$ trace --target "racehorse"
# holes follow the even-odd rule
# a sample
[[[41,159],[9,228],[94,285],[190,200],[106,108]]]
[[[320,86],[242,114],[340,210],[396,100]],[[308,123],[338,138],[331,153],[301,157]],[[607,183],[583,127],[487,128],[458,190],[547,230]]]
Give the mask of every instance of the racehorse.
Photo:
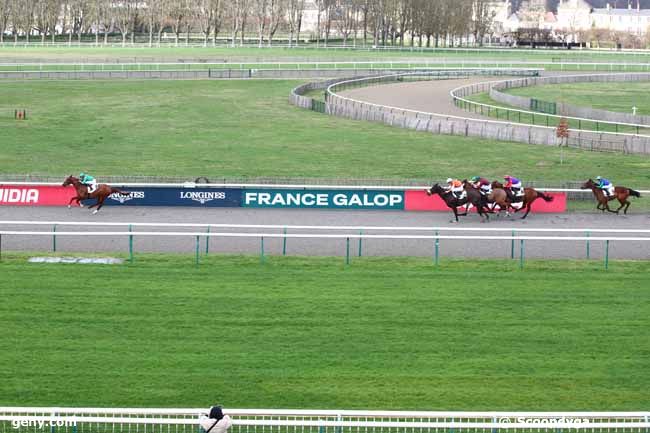
[[[88,187],[81,183],[79,179],[71,175],[64,180],[62,186],[74,185],[77,195],[71,198],[67,208],[70,208],[73,201],[76,201],[79,206],[83,207],[81,200],[97,198],[97,202],[89,207],[90,209],[96,206],[98,207],[92,213],[96,214],[102,206],[107,197],[114,193],[125,195],[130,195],[130,192],[124,192],[117,188],[113,188],[106,184],[98,184],[96,190],[91,193],[88,193]]]
[[[487,195],[487,199],[488,203],[487,208],[493,213],[495,213],[495,209],[498,204],[499,208],[497,215],[498,217],[501,211],[506,211],[506,216],[510,216],[509,209],[511,206],[511,202],[507,194],[504,189],[500,188],[494,188],[491,193]]]
[[[606,196],[604,192],[591,178],[581,186],[581,189],[591,189],[598,203],[597,208],[598,209],[604,212],[606,210],[610,212],[618,214],[620,210],[625,205],[624,214],[626,214],[627,210],[631,203],[627,199],[630,195],[636,197],[641,197],[639,192],[629,188],[620,186],[616,186],[614,189],[614,195],[610,197]],[[611,210],[608,205],[608,201],[617,198],[620,204],[617,210]]]
[[[465,186],[466,196],[463,198],[459,199],[450,191],[446,190],[436,183],[430,189],[425,190],[428,196],[435,194],[438,194],[449,208],[453,211],[455,217],[455,221],[459,222],[458,216],[465,216],[471,203],[477,210],[483,221],[489,220],[489,215],[483,210],[486,205],[486,199],[474,188],[468,185],[467,181],[463,181]],[[457,208],[466,205],[467,205],[465,213],[459,214]]]
[[[524,192],[523,196],[521,196],[522,201],[522,206],[518,208],[513,206],[510,202],[509,207],[513,209],[515,213],[524,208],[526,208],[526,212],[521,219],[525,219],[529,213],[531,209],[532,203],[539,198],[542,198],[544,201],[549,202],[553,201],[553,197],[537,191],[533,188],[525,187],[527,188],[523,188]],[[493,181],[492,186],[493,190],[500,189],[505,191],[503,185],[497,181]]]

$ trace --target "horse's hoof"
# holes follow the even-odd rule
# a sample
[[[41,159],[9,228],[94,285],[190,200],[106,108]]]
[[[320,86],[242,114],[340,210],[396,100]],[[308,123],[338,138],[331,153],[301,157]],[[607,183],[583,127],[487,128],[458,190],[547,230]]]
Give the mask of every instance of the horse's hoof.
[[[79,206],[82,208],[85,206],[81,203],[79,203]]]
[[[92,213],[93,215],[98,213],[98,210],[94,210]]]
[[[68,209],[71,209],[71,205],[68,205]]]

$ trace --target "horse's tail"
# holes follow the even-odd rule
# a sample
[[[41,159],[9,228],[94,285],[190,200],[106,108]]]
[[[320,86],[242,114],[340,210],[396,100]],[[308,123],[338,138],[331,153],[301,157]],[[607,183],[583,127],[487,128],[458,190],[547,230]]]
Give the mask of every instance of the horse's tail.
[[[641,196],[640,192],[637,191],[630,188],[628,188],[628,191],[630,195],[636,197],[640,198]]]
[[[547,195],[543,193],[538,191],[537,193],[539,198],[540,196],[544,201],[549,202],[553,201],[554,197],[549,195]]]
[[[111,194],[116,193],[123,195],[130,195],[130,192],[126,192],[122,191],[121,190],[117,188],[111,187]]]

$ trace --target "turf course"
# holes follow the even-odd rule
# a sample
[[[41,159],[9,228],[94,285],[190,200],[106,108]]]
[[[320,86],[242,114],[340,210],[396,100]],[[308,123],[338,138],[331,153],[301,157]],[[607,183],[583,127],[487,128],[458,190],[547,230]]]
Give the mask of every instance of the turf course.
[[[447,136],[439,136],[360,121],[350,121],[299,109],[286,102],[290,89],[298,85],[297,81],[264,80],[260,81],[79,81],[0,82],[0,127],[4,133],[0,173],[26,173],[59,176],[86,170],[100,177],[114,175],[185,176],[192,178],[202,175],[214,178],[240,178],[244,177],[381,179],[392,181],[411,179],[443,179],[449,176],[469,177],[476,174],[499,178],[505,173],[515,173],[528,181],[535,180],[558,184],[570,180],[583,180],[604,172],[621,183],[639,187],[650,184],[650,158],[639,156],[602,154],[576,150],[565,150],[564,163],[560,164],[560,151],[556,148]],[[27,108],[28,120],[23,122],[13,120],[14,108]]]
[[[23,43],[16,46],[8,42],[0,47],[0,56],[12,59],[63,61],[73,59],[81,59],[85,61],[119,59],[139,59],[143,61],[150,61],[154,59],[165,59],[169,61],[192,58],[200,59],[217,58],[232,61],[263,59],[270,61],[280,61],[300,59],[308,59],[312,61],[327,60],[377,60],[383,59],[435,58],[525,60],[556,62],[586,61],[591,62],[647,63],[650,59],[650,51],[642,52],[626,52],[586,50],[575,50],[485,49],[428,49],[420,50],[415,48],[375,50],[365,49],[343,49],[339,47],[322,48],[308,47],[291,48],[225,47],[187,47],[181,46],[149,47],[143,44],[123,47],[114,45],[95,47],[91,44],[83,46],[69,46],[43,47],[36,44],[25,47]]]
[[[644,410],[650,402],[648,368],[650,357],[650,262],[612,262],[609,272],[602,271],[602,262],[528,262],[521,272],[514,261],[443,261],[438,269],[427,259],[358,259],[346,268],[340,258],[269,258],[265,264],[249,257],[211,256],[195,269],[192,256],[138,256],[134,265],[39,265],[26,263],[25,256],[13,255],[0,261],[0,302],[1,405],[151,407],[202,407],[216,401],[230,407],[420,409],[475,410]]]
[[[546,101],[555,101],[613,111],[631,113],[633,105],[637,107],[637,115],[650,115],[650,102],[647,97],[650,90],[650,82],[622,82],[620,83],[584,83],[549,85],[533,86],[508,90],[507,92],[515,95],[531,97]]]

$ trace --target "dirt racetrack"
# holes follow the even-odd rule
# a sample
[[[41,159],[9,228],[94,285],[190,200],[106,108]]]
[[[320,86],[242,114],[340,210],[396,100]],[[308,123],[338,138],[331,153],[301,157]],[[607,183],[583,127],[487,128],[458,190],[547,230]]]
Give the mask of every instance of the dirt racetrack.
[[[504,229],[496,235],[510,235],[512,229],[541,228],[554,229],[577,228],[583,229],[610,228],[616,223],[616,228],[643,229],[650,227],[650,215],[631,214],[627,215],[577,213],[559,214],[530,214],[526,220],[515,218],[492,218],[491,223],[480,223],[478,215],[472,214],[457,224],[450,224],[450,213],[429,212],[251,209],[218,209],[146,207],[106,207],[96,215],[91,215],[87,209],[51,207],[32,208],[20,207],[0,207],[0,221],[63,221],[118,222],[210,223],[343,226],[432,227],[486,227]],[[441,240],[440,245],[441,257],[465,257],[510,258],[511,240]],[[363,240],[362,254],[374,256],[432,256],[434,248],[433,240],[384,240]],[[128,252],[128,237],[68,237],[58,236],[56,249],[60,252]],[[525,258],[585,258],[587,244],[583,241],[531,241],[525,243]],[[340,256],[345,254],[345,239],[287,239],[287,255],[323,255]],[[135,252],[175,252],[192,254],[195,250],[195,237],[139,237],[135,236]],[[52,236],[31,237],[5,234],[2,238],[2,251],[50,251],[52,247]],[[258,254],[260,250],[260,238],[213,238],[210,242],[210,252]],[[610,259],[650,259],[650,241],[612,241],[610,245]],[[59,226],[56,231],[127,231],[126,227],[115,228],[105,227]],[[52,231],[52,225],[35,226],[1,224],[1,230]],[[265,253],[270,254],[282,254],[282,240],[267,238],[265,242]],[[591,258],[598,259],[603,257],[604,241],[591,241]],[[211,229],[213,231],[281,233],[282,229]],[[305,230],[289,229],[287,233],[334,233],[324,230]],[[197,229],[164,228],[155,230],[205,232],[205,228]],[[351,240],[351,255],[358,256],[358,240]],[[396,234],[399,232],[363,230],[365,234]],[[335,233],[359,234],[359,230],[350,229]],[[544,235],[570,236],[568,233],[551,232]],[[133,232],[153,230],[151,228],[135,227]],[[409,232],[408,234],[433,234],[431,229],[425,232]],[[205,240],[201,239],[201,251],[205,250]],[[469,233],[444,232],[457,235]],[[648,233],[637,236],[650,237]],[[584,236],[584,232],[572,235]],[[514,251],[518,253],[519,244]]]

